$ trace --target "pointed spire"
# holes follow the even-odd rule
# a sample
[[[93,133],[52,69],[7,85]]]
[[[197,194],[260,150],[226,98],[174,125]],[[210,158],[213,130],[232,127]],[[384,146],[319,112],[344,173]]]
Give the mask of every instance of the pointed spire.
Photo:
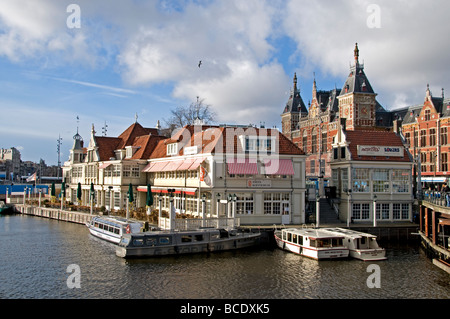
[[[317,98],[317,89],[315,77],[315,72],[313,72],[313,89],[312,96],[313,100],[315,98]]]
[[[294,82],[294,94],[297,90],[297,80],[296,71],[294,74],[293,84]]]
[[[355,46],[354,52],[355,64],[358,65],[359,54],[358,43],[356,43]]]

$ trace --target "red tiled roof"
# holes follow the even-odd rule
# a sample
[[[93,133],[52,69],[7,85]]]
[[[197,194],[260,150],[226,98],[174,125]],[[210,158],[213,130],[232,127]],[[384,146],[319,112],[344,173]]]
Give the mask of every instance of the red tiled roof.
[[[286,155],[304,155],[303,151],[299,148],[290,140],[277,130],[273,129],[247,128],[236,128],[235,132],[233,127],[228,128],[215,126],[203,126],[201,131],[197,131],[193,126],[186,126],[171,138],[159,142],[157,146],[151,155],[151,159],[168,157],[166,149],[167,144],[179,142],[179,155],[183,155],[184,151],[183,147],[198,146],[198,153],[224,153],[232,154],[243,153],[238,137],[239,135],[276,136],[278,137],[279,154]],[[186,142],[182,141],[186,136],[191,138]]]
[[[411,161],[407,151],[403,144],[401,137],[395,133],[391,131],[369,130],[358,130],[354,131],[345,131],[346,140],[349,144],[349,150],[351,154],[352,160],[367,161],[381,161],[404,162],[409,162]],[[382,156],[358,156],[357,151],[358,145],[377,146],[392,146],[403,147],[404,151],[403,157],[398,157],[390,156],[392,157]]]

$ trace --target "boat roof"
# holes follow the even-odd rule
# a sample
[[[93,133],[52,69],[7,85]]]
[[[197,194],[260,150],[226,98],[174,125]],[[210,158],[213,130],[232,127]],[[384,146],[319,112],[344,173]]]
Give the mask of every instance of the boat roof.
[[[372,234],[361,232],[355,230],[340,228],[324,228],[328,231],[333,233],[340,234],[348,238],[352,238],[355,239],[365,237],[375,238],[378,237]]]
[[[113,216],[97,216],[92,219],[109,224],[119,224],[123,225],[132,224],[142,224],[136,221],[130,221],[125,218],[121,217]]]
[[[324,229],[306,228],[290,228],[286,229],[283,229],[283,231],[288,232],[302,236],[306,236],[312,239],[318,239],[339,238],[344,238],[344,236],[328,231]]]
[[[176,231],[166,230],[160,230],[144,232],[136,233],[124,234],[123,236],[143,237],[146,236],[167,235],[173,235],[171,234],[180,235],[192,235],[210,232],[220,233],[220,229],[214,228],[208,228],[200,229],[202,228],[195,230]]]

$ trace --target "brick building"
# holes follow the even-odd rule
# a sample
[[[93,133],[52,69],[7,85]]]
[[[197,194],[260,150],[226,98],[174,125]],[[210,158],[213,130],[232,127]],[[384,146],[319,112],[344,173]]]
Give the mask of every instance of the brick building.
[[[342,89],[335,88],[327,91],[318,90],[315,78],[313,83],[312,100],[307,109],[300,95],[300,91],[297,87],[297,78],[294,74],[294,86],[288,101],[281,116],[282,120],[282,132],[304,151],[307,156],[306,163],[306,176],[311,180],[321,180],[323,176],[328,181],[331,176],[330,164],[333,139],[337,133],[342,119],[346,130],[359,130],[372,129],[387,130],[392,127],[395,119],[402,117],[405,111],[391,112],[384,109],[376,99],[376,94],[364,72],[364,64],[359,62],[359,51],[357,43],[354,50],[354,64],[350,66],[350,71]]]
[[[405,145],[413,156],[416,162],[415,171],[414,173],[417,177],[420,167],[421,177],[421,181],[427,186],[427,184],[440,185],[446,181],[450,175],[449,164],[450,141],[449,137],[450,129],[450,99],[444,97],[444,90],[441,97],[433,97],[428,85],[423,104],[409,107],[403,119],[401,128],[405,141]]]

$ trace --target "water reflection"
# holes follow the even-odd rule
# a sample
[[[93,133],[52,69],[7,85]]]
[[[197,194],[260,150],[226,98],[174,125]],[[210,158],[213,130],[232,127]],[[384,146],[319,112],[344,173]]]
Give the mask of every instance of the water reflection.
[[[0,219],[0,253],[2,260],[0,267],[0,298],[162,298],[207,299],[216,298],[249,299],[280,298],[284,299],[323,298],[448,298],[450,290],[449,275],[435,266],[416,245],[387,245],[387,261],[375,262],[381,269],[381,289],[367,287],[368,263],[357,260],[333,261],[317,261],[282,251],[276,248],[254,249],[206,254],[127,260],[115,256],[115,246],[90,235],[85,227],[79,225],[20,215]],[[69,264],[78,264],[81,270],[81,289],[69,289],[66,282],[69,275],[66,271]]]

